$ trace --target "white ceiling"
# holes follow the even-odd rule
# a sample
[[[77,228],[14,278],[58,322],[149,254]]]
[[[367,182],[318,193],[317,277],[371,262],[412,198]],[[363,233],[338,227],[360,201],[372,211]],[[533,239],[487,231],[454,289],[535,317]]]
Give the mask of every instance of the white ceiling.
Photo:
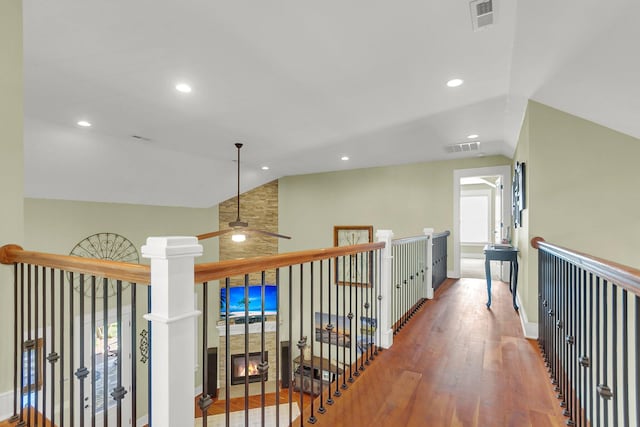
[[[235,142],[243,142],[242,181],[245,190],[279,177],[296,174],[477,156],[479,152],[447,154],[444,146],[465,141],[468,134],[479,134],[481,154],[512,156],[528,98],[533,99],[640,138],[640,27],[636,22],[640,12],[638,0],[494,0],[497,24],[476,33],[472,29],[468,0],[366,0],[307,2],[288,0],[267,1],[157,0],[23,0],[24,17],[25,129],[25,196],[33,197],[199,207],[211,206],[235,194]],[[191,84],[194,92],[182,95],[173,88],[180,80]],[[455,76],[466,80],[462,87],[448,89],[444,83]],[[75,125],[82,118],[94,124],[88,130]],[[152,139],[148,142],[137,141],[132,134]],[[342,155],[350,156],[349,162],[340,161]]]

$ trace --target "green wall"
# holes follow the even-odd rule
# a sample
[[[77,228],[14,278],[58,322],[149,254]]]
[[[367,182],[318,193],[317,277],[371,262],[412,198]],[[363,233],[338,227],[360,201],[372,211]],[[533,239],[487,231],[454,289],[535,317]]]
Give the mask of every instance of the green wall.
[[[531,321],[537,321],[537,251],[528,248],[532,237],[541,236],[549,242],[640,269],[640,194],[638,187],[640,172],[637,163],[640,158],[640,140],[530,100],[526,119],[521,134],[515,159],[527,161],[527,207],[525,211],[525,227],[518,232],[518,245],[526,261],[522,279],[521,297]]]
[[[23,244],[23,86],[22,23],[22,0],[1,0],[0,5],[0,170],[0,199],[2,203],[0,207],[0,246],[10,243]],[[5,414],[3,394],[13,388],[12,366],[4,361],[12,360],[12,346],[6,344],[13,342],[13,286],[13,276],[12,269],[6,266],[0,266],[0,286],[2,286],[3,296],[0,300],[0,344],[0,361],[0,420]]]
[[[457,169],[476,168],[510,164],[510,159],[498,156],[362,169],[285,177],[280,180],[279,229],[281,233],[293,236],[291,241],[280,241],[280,251],[284,252],[333,246],[333,225],[373,225],[375,229],[392,229],[396,238],[421,234],[424,227],[433,227],[436,232],[450,230],[453,234],[453,172]],[[449,256],[448,269],[452,270],[453,238],[449,238]]]

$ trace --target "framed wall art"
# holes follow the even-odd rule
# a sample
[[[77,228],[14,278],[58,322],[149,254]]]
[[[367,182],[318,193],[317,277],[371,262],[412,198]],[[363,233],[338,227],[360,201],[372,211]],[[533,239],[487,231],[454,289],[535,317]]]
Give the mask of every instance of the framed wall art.
[[[340,257],[335,260],[335,280],[338,285],[364,286],[368,286],[369,268],[372,262],[367,255],[355,255],[353,256]],[[348,246],[369,243],[373,242],[373,225],[351,225],[349,226],[334,226],[334,246]]]
[[[526,167],[524,162],[517,162],[514,171],[512,187],[512,207],[514,226],[516,228],[522,226],[522,213],[526,206],[526,191],[525,187],[526,177]]]

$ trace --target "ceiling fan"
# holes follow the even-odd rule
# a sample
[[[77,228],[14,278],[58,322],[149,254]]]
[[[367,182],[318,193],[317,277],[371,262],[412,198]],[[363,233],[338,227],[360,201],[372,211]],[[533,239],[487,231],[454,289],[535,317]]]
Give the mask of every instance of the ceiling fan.
[[[197,236],[198,240],[202,240],[234,232],[231,239],[236,242],[241,242],[246,240],[246,234],[260,234],[278,238],[291,239],[291,237],[284,235],[263,230],[256,229],[248,227],[248,222],[245,222],[240,219],[240,150],[244,144],[241,143],[235,143],[237,150],[237,215],[236,220],[228,223],[229,228],[227,229],[201,234]]]

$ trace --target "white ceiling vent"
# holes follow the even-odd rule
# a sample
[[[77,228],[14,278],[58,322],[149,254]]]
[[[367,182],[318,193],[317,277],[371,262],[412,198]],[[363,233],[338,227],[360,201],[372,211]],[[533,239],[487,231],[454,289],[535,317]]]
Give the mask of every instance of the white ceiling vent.
[[[470,4],[471,17],[473,29],[474,31],[478,31],[490,26],[494,24],[494,13],[493,0],[472,0]]]
[[[445,151],[448,153],[460,153],[476,151],[478,150],[480,145],[479,141],[474,141],[470,142],[466,142],[445,146]]]

